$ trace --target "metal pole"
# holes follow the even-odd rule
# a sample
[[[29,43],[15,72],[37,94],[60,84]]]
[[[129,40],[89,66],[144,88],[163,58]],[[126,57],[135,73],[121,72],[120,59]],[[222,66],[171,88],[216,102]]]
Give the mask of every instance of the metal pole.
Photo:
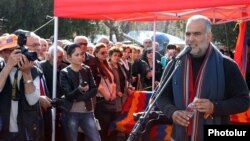
[[[155,83],[155,50],[156,52],[155,48],[156,36],[155,38],[156,34],[156,21],[154,20],[153,28],[154,32],[153,39],[153,47],[152,45],[153,51],[153,61],[152,76],[152,91],[154,92],[155,85],[154,81]]]
[[[53,45],[54,49],[53,66],[53,90],[52,97],[53,99],[56,98],[56,94],[57,82],[56,84],[57,80],[57,48],[58,32],[58,17],[54,17],[54,38]],[[52,141],[55,141],[55,128],[56,114],[56,110],[53,106],[51,113],[52,111]]]

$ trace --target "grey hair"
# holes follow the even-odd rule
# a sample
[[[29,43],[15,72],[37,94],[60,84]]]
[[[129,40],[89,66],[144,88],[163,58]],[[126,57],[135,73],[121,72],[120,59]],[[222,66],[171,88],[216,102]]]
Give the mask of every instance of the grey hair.
[[[37,35],[37,34],[33,32],[29,32],[28,37],[33,37],[31,38],[39,39],[39,41],[41,37]]]
[[[74,43],[76,43],[79,39],[83,39],[87,41],[88,42],[89,42],[87,37],[85,36],[76,36],[74,39]]]
[[[97,43],[102,43],[105,39],[108,43],[110,41],[108,37],[104,36],[102,36],[98,39]]]
[[[148,38],[147,38],[143,40],[143,43],[147,41],[149,41],[153,42],[152,39]]]
[[[48,53],[50,56],[54,56],[54,46],[51,46],[50,48],[49,46]],[[64,56],[64,49],[62,47],[58,46],[57,47],[57,52],[62,52]]]
[[[208,32],[206,33],[211,32],[212,28],[212,24],[209,18],[205,16],[201,15],[195,15],[191,17],[190,17],[187,22],[186,27],[187,29],[187,24],[188,26],[191,22],[196,21],[200,21],[204,22],[206,27],[206,32]]]

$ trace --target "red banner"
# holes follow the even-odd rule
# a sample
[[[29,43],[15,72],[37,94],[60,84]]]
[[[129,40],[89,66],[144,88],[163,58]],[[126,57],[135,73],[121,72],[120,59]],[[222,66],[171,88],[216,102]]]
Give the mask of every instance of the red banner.
[[[246,35],[246,30],[247,24],[244,20],[244,22],[241,22],[240,25],[239,32],[238,36],[235,50],[234,59],[236,62],[244,78],[245,78],[246,71],[247,59],[247,43],[246,45],[247,40]]]

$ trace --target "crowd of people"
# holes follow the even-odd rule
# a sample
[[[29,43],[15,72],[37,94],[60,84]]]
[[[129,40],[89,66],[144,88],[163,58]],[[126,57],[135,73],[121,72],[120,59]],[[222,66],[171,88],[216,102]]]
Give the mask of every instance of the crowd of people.
[[[152,76],[155,75],[155,84],[159,84],[163,70],[161,59],[162,55],[156,51],[157,58],[154,63],[156,64],[155,71],[153,75],[153,41],[147,38],[143,43],[146,48],[142,48],[136,45],[119,43],[111,44],[108,38],[103,37],[95,45],[90,43],[86,36],[80,35],[71,40],[58,40],[56,48],[57,52],[57,60],[56,64],[57,74],[56,98],[52,98],[53,86],[53,66],[54,54],[53,39],[45,39],[29,31],[18,29],[17,31],[1,36],[0,40],[5,43],[0,46],[1,64],[1,70],[0,74],[2,77],[0,84],[2,106],[0,110],[1,120],[2,126],[0,136],[0,140],[42,140],[49,141],[52,137],[52,117],[51,110],[53,106],[57,108],[56,117],[56,140],[76,140],[83,137],[79,133],[83,132],[85,140],[94,141],[107,140],[119,140],[118,136],[124,136],[116,133],[108,134],[110,124],[120,115],[123,105],[132,92],[138,90],[152,90]],[[59,104],[60,99],[64,99],[64,104]],[[95,125],[100,123],[100,129]],[[17,96],[13,94],[14,89]]]
[[[90,141],[119,141],[126,138],[123,134],[114,132],[108,133],[109,128],[111,123],[118,117],[126,100],[134,91],[141,90],[152,91],[152,77],[154,76],[154,84],[158,86],[163,75],[163,70],[168,67],[168,62],[178,54],[181,50],[179,46],[170,44],[166,46],[166,50],[160,53],[157,42],[154,42],[150,39],[145,39],[143,43],[143,48],[137,45],[117,43],[113,43],[107,38],[103,37],[95,44],[90,43],[88,37],[81,35],[76,36],[70,40],[62,40],[54,41],[53,38],[47,39],[40,37],[33,32],[20,29],[12,33],[6,34],[0,37],[0,106],[0,141],[50,141],[52,137],[52,117],[51,112],[53,107],[57,108],[56,113],[56,141],[60,141],[64,140],[71,141],[83,140]],[[211,23],[203,16],[189,19],[186,28],[186,43],[192,47],[191,53],[182,58],[184,63],[190,67],[180,67],[168,86],[164,88],[164,93],[158,101],[157,106],[168,118],[173,120],[174,128],[174,140],[194,139],[202,140],[202,125],[206,123],[213,124],[217,124],[228,123],[228,115],[244,111],[249,107],[249,92],[247,86],[236,65],[233,61],[222,55],[211,42]],[[198,99],[194,105],[197,111],[194,116],[193,121],[188,120],[192,117],[183,112],[188,104],[192,101],[196,96]],[[53,63],[54,57],[57,57],[57,75],[56,98],[52,98],[53,86]],[[54,56],[54,42],[57,42],[57,56]],[[155,47],[155,59],[153,59],[153,47]],[[190,124],[197,120],[202,124]]]

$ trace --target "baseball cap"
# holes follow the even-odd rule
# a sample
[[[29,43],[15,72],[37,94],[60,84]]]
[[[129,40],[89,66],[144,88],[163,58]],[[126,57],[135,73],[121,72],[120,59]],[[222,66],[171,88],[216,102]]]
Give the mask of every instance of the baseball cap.
[[[0,51],[7,49],[12,49],[16,48],[18,44],[17,43],[17,39],[18,37],[16,35],[12,34],[4,36],[2,36],[0,38]]]

